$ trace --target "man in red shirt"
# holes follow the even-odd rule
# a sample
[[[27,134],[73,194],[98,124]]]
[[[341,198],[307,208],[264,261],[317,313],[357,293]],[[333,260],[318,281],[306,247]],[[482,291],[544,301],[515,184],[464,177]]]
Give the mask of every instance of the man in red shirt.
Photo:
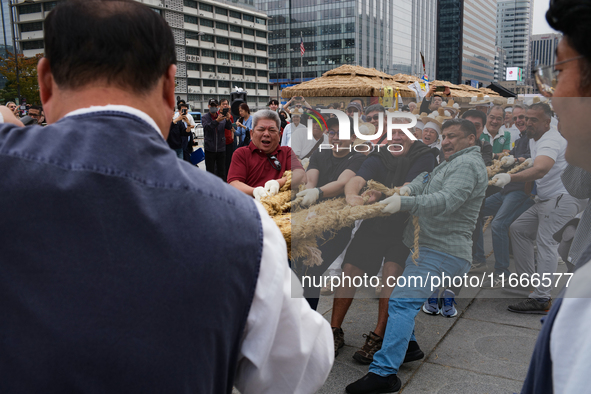
[[[291,148],[286,146],[280,146],[280,119],[276,112],[269,110],[263,110],[255,113],[252,120],[251,141],[248,146],[239,148],[235,151],[229,171],[227,180],[229,184],[258,200],[262,197],[276,194],[286,181],[284,174],[286,170],[292,170],[292,187],[297,187],[300,183],[305,183],[305,171],[296,156],[292,154]]]

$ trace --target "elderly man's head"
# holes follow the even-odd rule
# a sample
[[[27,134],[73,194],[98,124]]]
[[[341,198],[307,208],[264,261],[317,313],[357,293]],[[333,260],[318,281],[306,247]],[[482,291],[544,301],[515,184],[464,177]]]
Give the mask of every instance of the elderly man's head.
[[[555,73],[559,73],[553,94],[552,105],[560,119],[561,133],[568,142],[565,155],[568,162],[591,172],[591,161],[588,156],[591,149],[591,133],[588,126],[588,115],[591,111],[591,47],[588,42],[591,34],[591,3],[587,0],[555,0],[550,3],[550,8],[546,14],[546,18],[550,26],[564,34],[557,48],[556,53]]]
[[[59,3],[47,16],[44,22],[45,57],[38,62],[38,75],[40,95],[48,123],[54,123],[67,113],[79,107],[84,100],[91,101],[96,105],[100,103],[122,104],[133,100],[132,105],[149,112],[165,137],[169,134],[170,114],[176,105],[175,94],[176,55],[174,37],[170,27],[164,19],[143,4],[133,1],[90,1],[73,0]]]
[[[442,126],[442,145],[441,150],[446,161],[454,154],[462,150],[475,145],[477,137],[476,136],[476,131],[473,123],[465,119],[452,119],[445,122]]]
[[[504,125],[505,116],[505,112],[503,106],[495,105],[489,109],[487,116],[487,120],[486,127],[488,132],[495,136],[500,131],[500,127]]]
[[[280,119],[277,113],[271,110],[262,110],[257,112],[253,115],[252,124],[251,139],[254,145],[264,153],[266,154],[270,154],[276,151],[280,142]]]
[[[393,156],[403,156],[407,155],[411,147],[415,140],[410,139],[408,135],[404,131],[400,129],[394,129],[392,132],[391,147],[390,145],[388,149]],[[404,118],[393,118],[393,124],[401,124],[408,123],[408,120]]]
[[[526,130],[525,116],[526,110],[523,106],[517,105],[513,108],[512,116],[515,127],[519,130],[520,134]]]

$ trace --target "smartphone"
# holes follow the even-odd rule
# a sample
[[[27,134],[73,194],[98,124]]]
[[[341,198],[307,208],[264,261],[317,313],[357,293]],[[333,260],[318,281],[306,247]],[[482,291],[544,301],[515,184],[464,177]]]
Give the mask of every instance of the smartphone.
[[[446,88],[445,86],[437,86],[435,91],[438,92],[444,92]]]
[[[222,113],[225,117],[228,113],[229,111],[229,108],[224,108],[222,111]]]
[[[181,113],[183,114],[181,115],[186,115],[187,114],[187,110],[185,107],[184,109],[182,109]]]

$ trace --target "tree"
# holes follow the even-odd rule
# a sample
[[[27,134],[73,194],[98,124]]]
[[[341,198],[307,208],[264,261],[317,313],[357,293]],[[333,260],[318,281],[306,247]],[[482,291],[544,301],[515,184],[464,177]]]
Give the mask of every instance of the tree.
[[[37,76],[37,63],[44,55],[38,54],[33,57],[27,58],[21,54],[17,55],[17,63],[15,63],[15,58],[13,53],[8,52],[8,56],[0,56],[0,73],[6,80],[6,84],[4,89],[0,90],[0,95],[4,102],[11,101],[16,101],[17,96],[16,65],[18,63],[20,92],[21,98],[25,98],[27,103],[32,104],[41,104]]]

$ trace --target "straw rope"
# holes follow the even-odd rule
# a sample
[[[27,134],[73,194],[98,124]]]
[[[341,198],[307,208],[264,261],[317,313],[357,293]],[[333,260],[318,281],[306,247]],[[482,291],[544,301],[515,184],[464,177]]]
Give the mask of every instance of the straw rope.
[[[494,217],[495,216],[489,216],[486,222],[484,223],[482,232],[484,233],[492,221]]]
[[[501,165],[500,160],[494,160],[492,165],[487,167],[487,171],[489,178],[491,178],[498,173],[503,172],[504,168]],[[514,174],[524,170],[528,168],[528,165],[524,162],[514,167],[510,170],[505,173],[509,174]],[[496,181],[490,179],[488,185],[493,187],[496,183]]]

